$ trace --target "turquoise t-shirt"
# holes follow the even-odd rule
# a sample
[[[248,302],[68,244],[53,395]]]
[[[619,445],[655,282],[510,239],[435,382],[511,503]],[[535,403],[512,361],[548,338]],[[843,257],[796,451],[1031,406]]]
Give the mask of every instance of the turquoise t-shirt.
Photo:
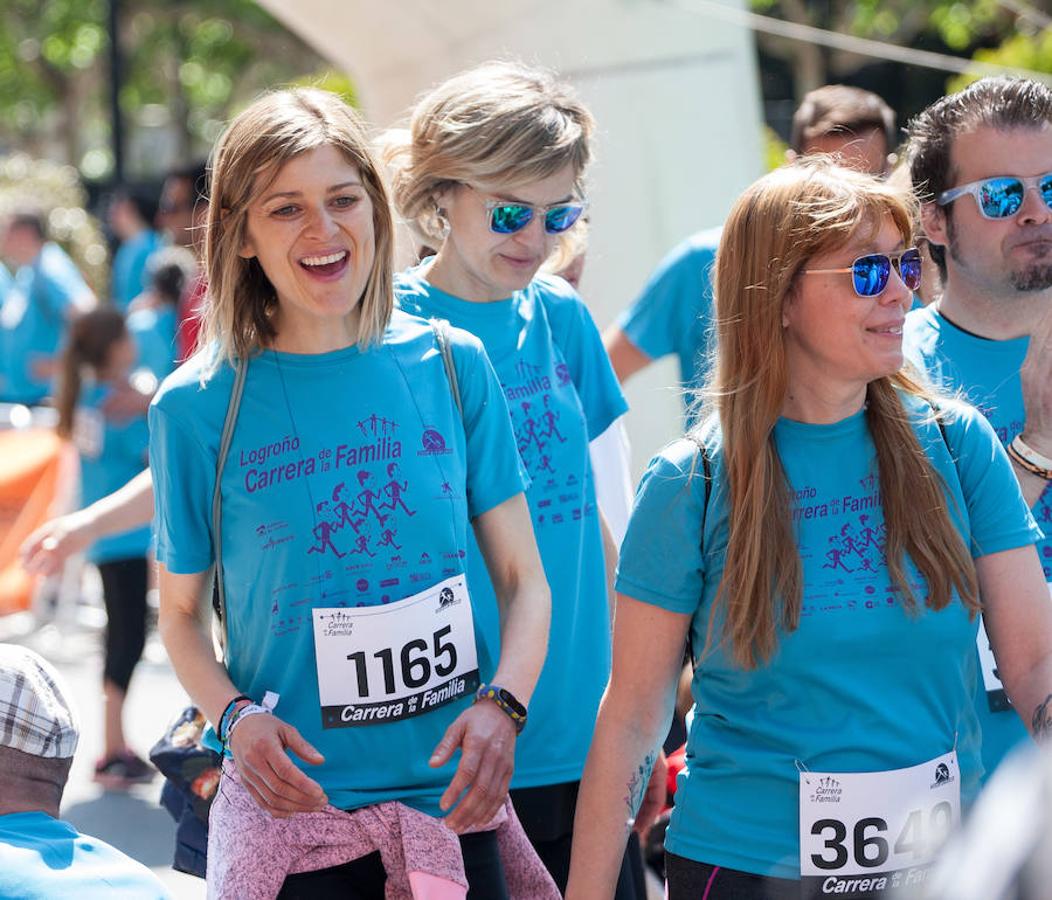
[[[123,487],[146,467],[146,453],[150,438],[144,414],[116,420],[103,416],[101,408],[110,390],[107,385],[86,385],[82,390],[77,408],[74,441],[80,456],[81,505],[85,507]],[[101,538],[87,550],[86,557],[96,564],[123,559],[134,559],[144,557],[151,541],[149,525]]]
[[[177,350],[176,341],[177,319],[176,308],[167,304],[161,307],[154,307],[138,309],[127,316],[127,327],[137,343],[139,357],[138,366],[147,368],[160,382],[175,369]]]
[[[679,361],[684,402],[688,407],[694,399],[693,394],[702,384],[707,373],[710,336],[714,336],[713,302],[711,274],[722,226],[694,234],[676,247],[662,260],[635,301],[619,318],[617,324],[633,344],[654,360],[675,353]]]
[[[111,291],[114,304],[119,310],[125,310],[131,302],[148,287],[147,262],[151,254],[164,245],[163,237],[157,232],[151,229],[146,229],[127,241],[120,244],[113,258]]]
[[[18,900],[55,900],[59,898],[76,898],[80,900],[132,900],[167,900],[171,895],[158,878],[145,866],[97,838],[79,833],[74,827],[43,812],[26,812],[0,815],[0,897]]]
[[[520,454],[533,482],[527,494],[537,543],[551,590],[552,610],[548,655],[529,708],[529,724],[518,740],[513,787],[534,787],[574,781],[580,779],[610,667],[610,623],[602,544],[588,445],[627,409],[595,324],[580,298],[564,280],[540,276],[507,300],[485,303],[465,301],[439,291],[426,281],[427,262],[396,277],[395,288],[400,306],[421,315],[443,318],[479,337],[493,363],[509,406]],[[479,549],[472,542],[468,559],[468,575],[478,597],[483,597],[481,620],[491,641],[500,642],[496,601]]]
[[[146,468],[149,434],[145,415],[116,420],[104,417],[101,408],[111,388],[101,383],[83,387],[76,411],[73,441],[79,452],[81,470],[82,506],[87,506],[117,490]],[[99,539],[85,554],[92,563],[100,563],[144,557],[150,545],[151,531],[149,525]]]
[[[1030,341],[1026,337],[1003,341],[988,340],[966,333],[950,323],[931,307],[909,313],[904,329],[903,347],[906,358],[923,371],[932,382],[947,392],[960,392],[987,417],[1002,444],[1006,445],[1023,430],[1025,416],[1019,372]],[[983,762],[988,774],[992,774],[1009,750],[1028,736],[1021,719],[1011,710],[992,711],[981,682],[975,701],[983,730]],[[1052,488],[1050,484],[1032,508],[1033,515],[1047,537],[1037,544],[1046,580],[1052,583]]]
[[[458,413],[430,324],[395,310],[381,346],[310,355],[265,351],[251,359],[236,428],[222,479],[223,564],[227,597],[227,667],[238,690],[261,701],[268,690],[280,695],[275,714],[294,725],[327,759],[320,767],[293,760],[323,786],[333,804],[344,810],[397,799],[439,816],[438,800],[455,771],[455,762],[433,770],[426,763],[450,722],[472,702],[470,694],[411,717],[350,727],[324,727],[312,622],[312,608],[367,607],[398,601],[464,572],[470,520],[523,491],[528,480],[520,465],[499,384],[478,340],[451,328],[451,343],[464,411]],[[199,353],[165,380],[150,409],[150,454],[155,486],[158,560],[175,573],[200,573],[212,563],[211,511],[216,459],[235,371],[226,363],[201,387],[202,357]],[[493,664],[477,623],[475,627],[480,666]],[[480,593],[468,579],[475,611]]]
[[[4,381],[0,394],[5,401],[29,404],[39,403],[50,391],[50,380],[33,373],[34,363],[56,356],[65,333],[69,306],[91,292],[73,262],[59,246],[48,242],[34,262],[20,268],[15,275],[16,289],[9,291],[0,310],[0,360],[4,365]]]
[[[821,772],[878,772],[913,766],[957,748],[963,801],[968,803],[978,791],[982,770],[979,727],[974,708],[977,620],[956,600],[940,612],[907,613],[891,582],[883,555],[885,527],[874,448],[864,410],[835,424],[813,425],[779,419],[773,437],[789,483],[803,575],[802,615],[796,632],[779,631],[777,652],[768,664],[745,672],[718,643],[697,665],[692,686],[695,715],[689,731],[686,768],[681,775],[665,848],[693,860],[774,877],[799,878],[798,766]],[[700,655],[727,548],[726,486],[718,430],[710,427],[706,439],[714,483],[706,510],[703,468],[695,444],[681,439],[656,455],[641,483],[621,555],[617,583],[620,593],[691,617],[691,644]],[[1023,502],[1008,459],[984,417],[962,404],[946,404],[955,411],[944,435],[911,398],[916,433],[948,489],[952,517],[975,556],[1034,543],[1041,536]],[[908,576],[917,596],[924,597],[923,581],[907,559]]]

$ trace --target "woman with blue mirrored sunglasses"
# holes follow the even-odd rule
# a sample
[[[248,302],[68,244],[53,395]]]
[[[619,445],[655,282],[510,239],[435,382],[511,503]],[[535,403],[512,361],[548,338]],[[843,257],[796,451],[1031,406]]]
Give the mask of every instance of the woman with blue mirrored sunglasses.
[[[1012,217],[1018,213],[1023,204],[1026,192],[1032,188],[1036,189],[1047,206],[1052,210],[1052,172],[1041,175],[1028,177],[1010,176],[1001,176],[974,181],[942,192],[937,199],[938,205],[946,206],[964,195],[974,196],[980,214],[986,219],[1000,219]]]
[[[573,202],[563,202],[542,206],[509,200],[487,199],[484,204],[488,217],[489,228],[493,233],[506,235],[513,234],[527,227],[538,213],[543,217],[543,226],[546,233],[550,235],[562,234],[572,228],[586,209],[587,201]]]
[[[975,696],[975,645],[979,597],[1020,712],[1031,712],[1052,689],[1052,615],[1033,542],[1040,536],[993,430],[979,411],[933,393],[903,368],[902,331],[919,262],[911,245],[916,210],[911,192],[817,158],[781,167],[747,189],[726,218],[715,263],[714,353],[697,426],[654,456],[638,490],[618,563],[613,675],[602,705],[581,793],[574,866],[565,900],[605,900],[624,833],[625,798],[639,782],[638,759],[662,737],[660,710],[676,688],[685,644],[691,654],[693,719],[664,847],[668,900],[784,900],[840,894],[886,897],[922,866],[978,789],[983,768]],[[918,821],[924,821],[925,840],[913,841]],[[1033,617],[1012,613],[1017,598]]]
[[[611,637],[603,526],[595,495],[588,448],[627,408],[594,322],[578,296],[562,279],[537,273],[558,239],[578,222],[585,208],[581,183],[591,156],[592,117],[570,90],[543,72],[507,64],[490,64],[454,77],[419,101],[403,143],[389,145],[396,203],[402,216],[423,231],[438,254],[396,278],[396,292],[403,309],[469,330],[482,341],[504,388],[522,459],[533,483],[527,494],[538,546],[553,596],[553,617],[546,663],[529,709],[529,725],[518,738],[511,797],[530,839],[562,890],[567,882],[577,794],[599,704],[610,671]],[[478,618],[486,643],[500,640],[493,611],[498,607],[481,557],[473,546],[466,562],[476,598],[484,591],[491,599],[489,619]],[[636,900],[625,847],[625,834],[617,855],[622,872],[616,900]]]
[[[875,297],[883,293],[888,284],[892,267],[897,271],[901,280],[910,291],[915,292],[921,287],[922,263],[918,248],[909,248],[898,253],[890,254],[869,254],[856,258],[849,268],[805,269],[802,274],[851,274],[853,287],[859,297]]]

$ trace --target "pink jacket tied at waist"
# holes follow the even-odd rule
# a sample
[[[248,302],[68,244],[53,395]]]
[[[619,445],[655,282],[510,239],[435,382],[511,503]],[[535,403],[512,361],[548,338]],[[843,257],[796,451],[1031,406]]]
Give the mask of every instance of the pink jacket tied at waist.
[[[458,837],[439,820],[398,802],[387,802],[346,813],[331,806],[314,813],[297,813],[286,819],[275,818],[258,806],[240,780],[230,759],[224,762],[223,777],[210,813],[207,878],[209,900],[273,900],[278,894],[287,875],[337,866],[379,850],[386,873],[385,900],[465,900],[467,887]],[[512,900],[560,900],[558,889],[530,844],[509,800],[483,831],[495,830],[508,889]]]

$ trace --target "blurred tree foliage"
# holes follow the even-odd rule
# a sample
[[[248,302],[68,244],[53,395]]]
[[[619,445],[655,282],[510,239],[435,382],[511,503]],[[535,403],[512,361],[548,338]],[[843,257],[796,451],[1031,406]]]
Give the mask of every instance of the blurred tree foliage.
[[[1027,37],[1046,15],[1036,8],[1048,0],[943,0],[749,0],[755,11],[791,22],[904,46],[918,46],[968,56],[996,48],[1019,37]],[[797,99],[808,91],[825,83],[845,80],[861,66],[872,60],[860,56],[774,36],[762,35],[758,37],[767,52],[787,62],[793,72]],[[1027,65],[1017,50],[1018,61],[992,60],[1012,65]]]
[[[1048,24],[1040,31],[1033,33],[1018,33],[1011,36],[996,48],[978,50],[974,56],[977,61],[1027,69],[1052,75],[1052,24]],[[980,76],[976,75],[961,75],[950,80],[947,90],[954,91],[961,89]]]
[[[120,100],[130,134],[145,128],[163,129],[177,160],[204,155],[226,120],[265,88],[312,76],[324,79],[326,66],[317,54],[251,0],[121,0],[120,36],[125,68]],[[108,0],[1,0],[0,5],[0,145],[78,165],[90,177],[104,176],[109,166],[108,78],[109,72]],[[153,160],[146,158],[139,166],[148,168]],[[156,175],[157,171],[141,171],[137,175]]]
[[[85,209],[87,197],[76,168],[15,153],[10,156],[0,156],[0,219],[20,208],[39,210],[47,217],[49,237],[61,244],[70,254],[93,289],[101,298],[108,281],[108,252],[100,223]]]

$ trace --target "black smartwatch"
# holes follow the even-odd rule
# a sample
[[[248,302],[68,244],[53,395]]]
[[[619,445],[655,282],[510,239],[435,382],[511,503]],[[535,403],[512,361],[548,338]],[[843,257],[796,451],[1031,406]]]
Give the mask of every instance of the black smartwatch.
[[[476,692],[474,701],[489,700],[495,703],[513,721],[517,733],[521,733],[525,727],[527,719],[527,709],[511,692],[497,685],[482,683]]]

